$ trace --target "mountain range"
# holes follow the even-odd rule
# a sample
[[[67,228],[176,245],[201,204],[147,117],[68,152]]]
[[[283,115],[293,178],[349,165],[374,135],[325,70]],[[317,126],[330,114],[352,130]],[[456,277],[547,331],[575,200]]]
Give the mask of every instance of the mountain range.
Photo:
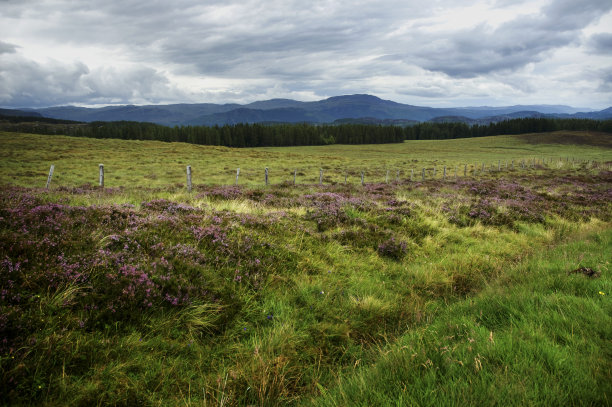
[[[141,106],[127,105],[92,108],[65,106],[18,110],[0,109],[51,118],[86,122],[99,121],[130,121],[149,122],[171,126],[178,125],[216,125],[246,123],[297,123],[301,122],[318,123],[348,122],[378,124],[397,124],[404,125],[419,122],[431,121],[438,122],[461,122],[471,124],[486,124],[516,118],[533,117],[607,119],[612,119],[612,107],[599,111],[594,111],[560,105],[520,105],[500,107],[477,107],[437,108],[409,105],[381,99],[373,95],[358,94],[332,97],[320,101],[304,102],[288,99],[274,99],[244,104],[213,104],[209,103],[191,104],[148,105]]]

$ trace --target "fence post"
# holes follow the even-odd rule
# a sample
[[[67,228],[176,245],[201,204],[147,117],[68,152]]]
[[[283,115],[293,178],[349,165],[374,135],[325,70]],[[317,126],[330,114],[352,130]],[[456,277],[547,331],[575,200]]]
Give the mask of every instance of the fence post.
[[[347,184],[347,179],[348,175],[346,171],[345,173],[344,180],[344,184]]]
[[[297,169],[294,169],[293,184],[296,185],[296,177]]]
[[[104,188],[104,166],[103,164],[99,164],[99,186],[102,188]]]
[[[389,174],[389,170],[387,170],[386,173],[385,183],[388,183]]]
[[[396,182],[399,182],[399,175],[400,171],[398,170],[396,170]]]
[[[46,185],[46,187],[44,188],[48,189],[51,181],[52,179],[53,174],[54,170],[54,165],[51,165]]]
[[[443,181],[447,180],[446,179],[446,166],[444,166],[443,169]]]
[[[433,170],[432,178],[435,179],[436,173],[436,168],[434,165]]]
[[[323,181],[323,170],[321,167],[319,177],[319,185],[322,185]]]
[[[237,168],[235,183],[235,185],[238,185],[239,178],[240,168]]]
[[[425,168],[423,168],[422,171],[422,181],[425,181]]]
[[[498,172],[501,171],[501,160],[498,160]]]
[[[268,167],[265,167],[265,184],[267,187],[268,183]]]
[[[411,169],[411,173],[410,180],[413,181],[414,181],[414,169]]]
[[[464,164],[464,178],[467,177],[467,164]]]
[[[361,185],[364,186],[364,173],[365,172],[361,171]]]
[[[191,176],[192,174],[190,165],[189,164],[186,168],[187,176],[187,189],[189,193],[191,192],[192,188],[192,181]]]

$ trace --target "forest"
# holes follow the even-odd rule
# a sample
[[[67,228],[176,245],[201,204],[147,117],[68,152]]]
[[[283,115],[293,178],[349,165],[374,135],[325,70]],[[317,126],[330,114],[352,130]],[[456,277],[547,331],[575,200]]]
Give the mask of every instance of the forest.
[[[316,124],[260,123],[217,126],[179,126],[171,127],[145,122],[131,122],[127,121],[82,123],[34,118],[29,122],[20,117],[19,121],[7,119],[0,120],[0,130],[39,134],[62,134],[75,137],[101,138],[131,140],[148,140],[234,147],[300,146],[338,144],[371,144],[398,143],[407,140],[435,140],[546,132],[563,130],[572,131],[598,131],[612,133],[612,120],[603,121],[586,119],[536,118],[525,118],[508,120],[486,125],[469,125],[457,122],[447,123],[425,122],[410,126],[377,125],[344,123],[340,124]]]

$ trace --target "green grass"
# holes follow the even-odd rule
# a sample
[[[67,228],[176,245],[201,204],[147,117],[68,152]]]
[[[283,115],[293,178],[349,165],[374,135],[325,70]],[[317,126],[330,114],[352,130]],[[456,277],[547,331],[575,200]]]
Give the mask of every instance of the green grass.
[[[390,180],[394,180],[398,170],[401,180],[409,179],[412,169],[416,180],[421,178],[421,168],[428,168],[427,178],[432,177],[431,168],[437,167],[436,178],[441,179],[443,167],[447,166],[448,176],[453,176],[456,166],[461,177],[465,163],[472,175],[475,167],[480,171],[484,162],[486,169],[497,169],[499,161],[510,166],[513,159],[517,169],[521,160],[541,159],[554,160],[546,165],[552,168],[579,167],[577,159],[601,162],[610,161],[612,141],[609,134],[578,132],[561,132],[552,134],[562,141],[581,139],[584,144],[559,144],[549,137],[539,135],[519,136],[500,136],[472,139],[408,141],[401,144],[363,145],[345,145],[244,149],[146,141],[106,140],[0,132],[0,183],[36,187],[45,185],[50,165],[55,164],[52,186],[80,186],[84,184],[98,185],[98,164],[105,164],[105,186],[110,187],[164,187],[186,183],[185,167],[191,164],[193,171],[193,183],[197,185],[234,185],[236,169],[240,168],[240,185],[262,185],[264,181],[264,168],[269,167],[271,183],[292,182],[295,169],[298,183],[319,183],[319,169],[324,169],[324,183],[343,182],[347,173],[349,183],[360,183],[360,174],[364,170],[366,182],[384,182],[388,170]],[[570,157],[577,162],[563,161]]]
[[[331,405],[610,405],[612,397],[612,316],[610,260],[612,249],[612,180],[604,165],[558,160],[534,168],[487,173],[476,178],[440,180],[418,182],[360,185],[355,177],[350,185],[318,185],[318,167],[327,165],[326,171],[372,167],[383,181],[386,167],[454,164],[464,160],[490,163],[527,157],[569,157],[609,163],[612,150],[601,146],[602,137],[577,134],[562,139],[583,144],[551,144],[551,135],[505,136],[479,139],[417,142],[377,146],[337,146],[238,150],[165,143],[86,139],[1,133],[0,176],[0,318],[0,405],[175,405],[238,406]],[[254,174],[265,166],[286,171],[298,166],[313,175],[301,185],[279,184],[280,176],[266,189]],[[233,166],[247,169],[246,187],[237,189],[202,185],[233,183]],[[107,189],[72,187],[96,183],[98,161],[107,166]],[[189,195],[182,184],[184,164],[193,165],[196,190]],[[57,166],[51,190],[43,189],[49,162]],[[600,272],[596,278],[570,272],[583,266]],[[200,168],[211,176],[198,181]],[[158,162],[166,166],[152,178]]]

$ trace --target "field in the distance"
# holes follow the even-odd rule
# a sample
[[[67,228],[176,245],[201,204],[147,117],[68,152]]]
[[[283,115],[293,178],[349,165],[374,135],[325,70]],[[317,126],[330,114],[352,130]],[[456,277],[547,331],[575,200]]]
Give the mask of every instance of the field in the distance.
[[[500,136],[470,139],[408,141],[402,144],[360,145],[344,145],[243,149],[145,141],[102,140],[56,136],[32,135],[0,132],[0,184],[10,184],[34,187],[45,185],[50,165],[56,165],[52,184],[65,186],[98,185],[98,164],[105,164],[105,186],[110,187],[163,187],[186,182],[185,167],[191,165],[193,173],[193,183],[197,185],[234,185],[236,169],[240,168],[239,183],[243,185],[260,185],[264,183],[264,168],[269,167],[270,183],[293,182],[293,173],[297,170],[296,183],[319,183],[319,169],[324,169],[324,183],[344,182],[344,175],[348,172],[348,182],[359,183],[361,171],[365,172],[365,182],[375,183],[384,181],[388,170],[390,180],[395,179],[398,170],[401,180],[410,179],[410,171],[414,170],[415,178],[420,177],[422,168],[427,168],[429,178],[433,167],[437,168],[436,178],[441,178],[443,166],[447,166],[448,175],[454,175],[455,167],[461,175],[464,164],[470,172],[476,167],[496,168],[500,160],[509,165],[513,159],[516,166],[522,159],[567,159],[603,161],[610,160],[612,144],[610,135],[605,133],[567,132],[513,136]]]
[[[174,143],[99,140],[0,133],[0,403],[21,405],[179,405],[242,406],[327,405],[331,406],[414,405],[608,405],[612,402],[612,280],[609,267],[612,248],[612,187],[610,134],[564,133],[366,146],[332,146],[235,150]],[[467,176],[441,178],[443,165],[450,168],[466,163],[478,166],[478,173]],[[107,190],[96,188],[98,163],[105,163]],[[184,166],[194,167],[194,192],[186,193]],[[420,182],[421,168],[436,166],[436,178]],[[44,190],[49,164],[55,164],[56,172],[50,190]],[[263,168],[268,166],[273,186],[263,187]],[[497,162],[515,160],[515,167],[497,171]],[[235,166],[241,168],[241,186],[233,186]],[[537,166],[519,167],[520,160],[538,158]],[[295,168],[303,172],[295,186],[290,183]],[[325,185],[318,186],[319,167],[326,171]],[[359,185],[359,171],[367,171],[366,186]],[[347,185],[343,185],[345,170],[352,171]],[[399,183],[394,181],[396,169],[403,172]],[[405,175],[414,167],[414,183]],[[388,168],[391,181],[383,183]]]

